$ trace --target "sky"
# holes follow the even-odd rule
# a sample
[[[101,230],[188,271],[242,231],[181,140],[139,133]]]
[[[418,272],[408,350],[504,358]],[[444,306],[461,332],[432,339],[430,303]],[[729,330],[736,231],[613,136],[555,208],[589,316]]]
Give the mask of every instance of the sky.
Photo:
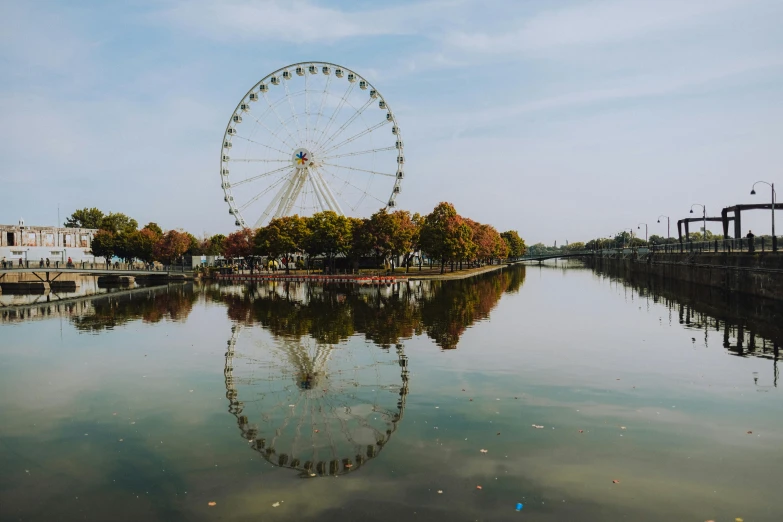
[[[517,229],[529,244],[583,241],[629,229],[666,235],[665,217],[687,218],[692,204],[706,204],[708,215],[719,215],[723,206],[769,201],[769,186],[759,186],[755,197],[749,191],[757,179],[783,184],[783,2],[776,0],[429,0],[392,2],[300,0],[29,1],[0,0],[0,223],[11,224],[23,217],[28,225],[53,225],[77,208],[92,207],[129,214],[143,224],[153,220],[166,229],[183,228],[199,236],[235,230],[220,188],[220,151],[227,120],[248,89],[272,71],[292,63],[314,60],[342,64],[369,79],[390,103],[405,137],[406,177],[397,203],[399,208],[427,214],[440,200],[453,203],[460,214],[503,230]],[[769,212],[756,211],[743,216],[743,229],[770,233]]]

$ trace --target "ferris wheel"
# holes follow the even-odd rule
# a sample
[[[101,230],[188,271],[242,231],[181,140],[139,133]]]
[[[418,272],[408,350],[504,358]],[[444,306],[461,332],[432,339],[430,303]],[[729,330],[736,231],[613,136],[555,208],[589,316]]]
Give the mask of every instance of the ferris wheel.
[[[224,199],[238,227],[262,227],[271,219],[294,214],[305,215],[330,210],[342,215],[360,215],[395,206],[404,176],[404,153],[401,131],[387,101],[369,81],[350,69],[326,62],[303,62],[284,67],[269,74],[251,88],[239,102],[230,118],[222,141],[220,171]]]
[[[226,353],[224,373],[229,412],[235,416],[242,438],[268,462],[275,466],[297,470],[302,478],[339,475],[354,471],[379,454],[396,429],[403,416],[408,387],[407,358],[399,345],[396,349],[374,348],[356,341],[332,345],[319,343],[310,337],[269,339],[270,334],[261,328],[238,325],[233,326]]]

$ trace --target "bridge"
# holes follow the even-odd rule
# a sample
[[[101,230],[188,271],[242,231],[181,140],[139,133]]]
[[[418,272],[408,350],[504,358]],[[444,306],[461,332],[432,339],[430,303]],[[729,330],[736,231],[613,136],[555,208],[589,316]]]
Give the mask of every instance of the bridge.
[[[48,291],[75,291],[86,279],[95,278],[97,286],[129,286],[138,281],[160,281],[160,282],[192,279],[192,274],[167,270],[115,269],[105,268],[31,268],[22,267],[0,269],[0,293],[40,293]]]
[[[630,254],[634,251],[641,253],[645,253],[649,250],[645,248],[636,249],[624,248],[619,248],[615,249],[587,250],[555,252],[536,254],[529,254],[517,259],[515,262],[520,262],[533,261],[542,262],[546,260],[562,258],[572,258],[588,256],[601,255],[626,254]]]

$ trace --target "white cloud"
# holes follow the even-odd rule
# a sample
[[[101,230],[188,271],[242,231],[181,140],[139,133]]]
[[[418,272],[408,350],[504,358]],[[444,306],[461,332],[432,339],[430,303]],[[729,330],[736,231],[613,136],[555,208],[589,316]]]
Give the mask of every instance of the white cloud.
[[[470,52],[504,54],[562,46],[583,45],[620,41],[639,37],[655,31],[667,30],[689,22],[699,21],[700,17],[735,6],[746,6],[747,2],[736,0],[613,0],[576,5],[558,10],[546,11],[520,22],[521,27],[515,30],[495,33],[485,32],[456,32],[445,36],[445,43]]]
[[[330,42],[351,37],[411,34],[426,26],[436,26],[439,15],[462,2],[450,1],[412,2],[374,10],[349,11],[321,6],[306,0],[267,0],[262,2],[247,0],[231,0],[226,2],[186,1],[181,2],[159,14],[167,22],[180,25],[219,40],[235,39],[261,41],[274,40],[297,43],[306,43],[320,41]]]

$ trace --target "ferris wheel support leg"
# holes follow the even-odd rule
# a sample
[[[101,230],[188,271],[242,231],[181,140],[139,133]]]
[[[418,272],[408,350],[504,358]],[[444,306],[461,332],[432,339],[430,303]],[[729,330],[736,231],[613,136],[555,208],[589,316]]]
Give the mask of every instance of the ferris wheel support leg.
[[[328,209],[326,204],[316,183],[315,177],[315,173],[309,173],[308,178],[310,182],[319,205],[322,212]]]
[[[319,178],[323,185],[329,198],[334,206],[337,213],[341,215],[345,215],[341,208],[330,188],[319,171],[317,173]]]
[[[325,186],[324,187],[325,183],[319,172],[316,169],[313,179],[316,186],[319,194],[325,203],[325,210],[330,210],[338,213],[338,208],[336,208],[334,203],[331,198],[330,198]]]
[[[283,211],[288,203],[290,197],[295,187],[298,183],[299,178],[301,175],[301,171],[297,171],[296,175],[292,179],[288,188],[280,200],[278,206],[277,210],[272,218],[278,218],[283,215]]]
[[[295,188],[294,190],[288,199],[284,211],[283,215],[289,215],[304,186],[308,175],[307,173],[307,169],[302,169],[302,171],[297,179]]]
[[[285,193],[289,191],[293,181],[292,179],[288,181],[288,185],[283,186],[268,205],[262,214],[256,222],[254,226],[255,228],[259,228],[267,217],[269,216],[273,208],[278,204]]]

